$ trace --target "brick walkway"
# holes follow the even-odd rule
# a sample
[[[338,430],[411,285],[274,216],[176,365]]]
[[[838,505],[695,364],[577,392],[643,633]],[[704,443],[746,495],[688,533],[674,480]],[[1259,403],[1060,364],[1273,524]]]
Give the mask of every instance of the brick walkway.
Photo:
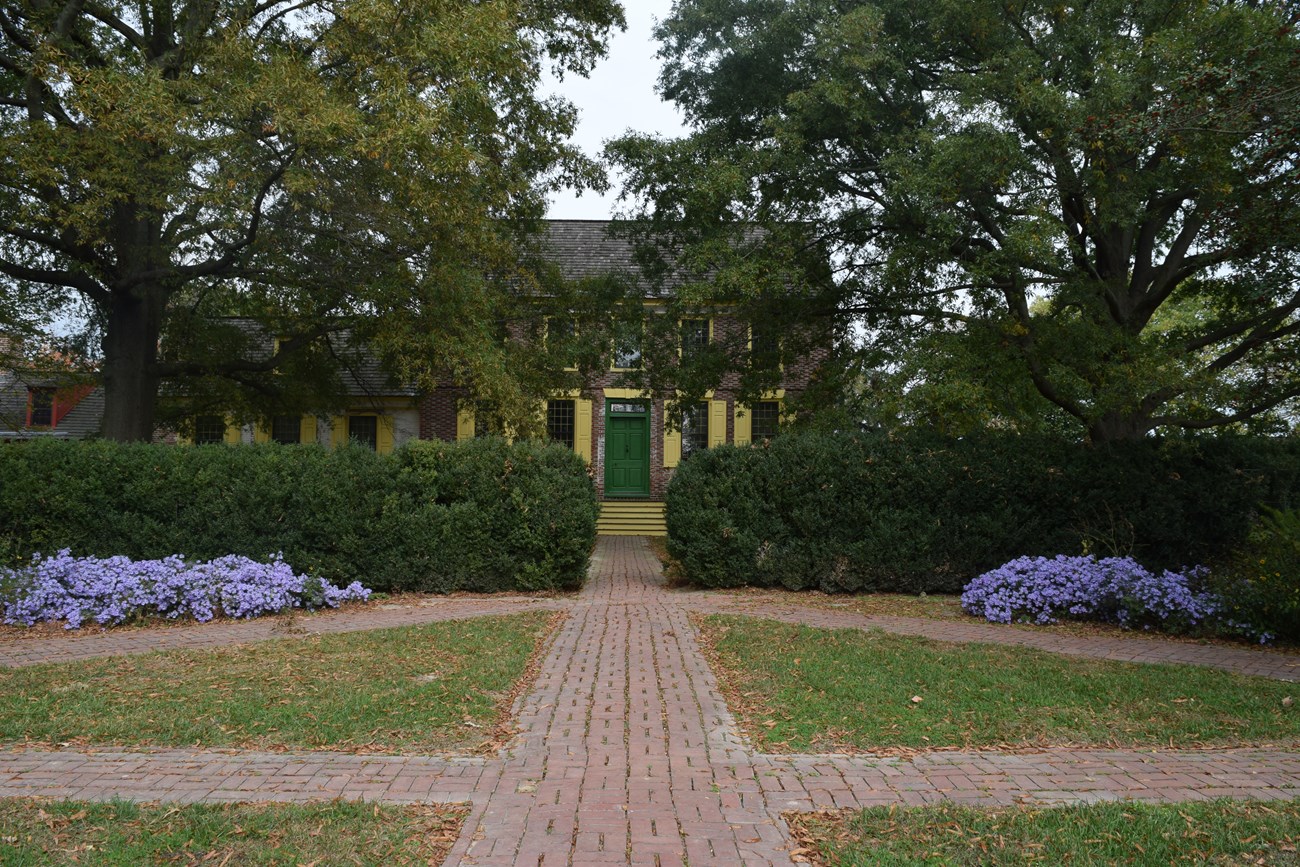
[[[601,538],[589,584],[578,600],[569,600],[570,615],[550,644],[535,685],[516,705],[519,735],[500,760],[188,751],[0,752],[0,795],[40,794],[53,796],[174,800],[308,800],[337,797],[397,801],[470,801],[474,808],[447,863],[470,865],[751,865],[792,864],[782,812],[888,803],[917,804],[947,799],[983,804],[1076,802],[1120,798],[1185,800],[1224,796],[1278,799],[1300,797],[1300,753],[1254,749],[1204,752],[1050,751],[1039,754],[935,753],[910,759],[831,756],[768,756],[752,752],[741,738],[700,653],[686,613],[701,609],[700,596],[665,592],[657,563],[642,539]]]

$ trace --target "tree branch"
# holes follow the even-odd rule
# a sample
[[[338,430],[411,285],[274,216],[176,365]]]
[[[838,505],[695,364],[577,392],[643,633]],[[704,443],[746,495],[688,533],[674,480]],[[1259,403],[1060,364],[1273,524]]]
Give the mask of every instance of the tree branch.
[[[61,270],[32,268],[0,259],[0,273],[17,280],[75,289],[85,294],[93,300],[100,303],[107,303],[110,298],[108,290],[93,279],[85,275]]]

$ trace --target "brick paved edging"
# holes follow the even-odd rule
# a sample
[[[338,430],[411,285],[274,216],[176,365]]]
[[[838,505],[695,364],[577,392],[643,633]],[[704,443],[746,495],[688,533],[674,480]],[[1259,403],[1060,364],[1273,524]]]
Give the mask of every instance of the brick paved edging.
[[[940,752],[909,758],[762,755],[754,752],[740,735],[698,646],[687,614],[701,607],[665,590],[659,568],[643,539],[606,537],[598,545],[590,581],[549,643],[535,683],[514,705],[519,733],[498,759],[357,756],[325,753],[292,755],[202,751],[0,751],[0,795],[37,794],[89,798],[125,797],[153,800],[308,800],[337,797],[398,801],[467,801],[474,805],[447,863],[457,865],[735,865],[792,865],[785,811],[953,800],[981,804],[1076,802],[1120,798],[1180,800],[1220,797],[1284,799],[1300,796],[1300,752],[1258,749],[1194,752],[1053,750],[1031,755]]]
[[[1175,801],[1228,797],[1276,800],[1300,797],[1300,753],[1253,749],[1185,751],[1074,750],[1019,754],[992,752],[937,752],[911,757],[751,755],[739,761],[723,762],[718,802],[725,817],[745,799],[765,797],[775,809],[800,811],[955,801],[980,805],[1079,802],[1119,799]],[[0,796],[36,796],[98,800],[118,797],[174,803],[257,800],[301,802],[338,798],[397,803],[458,802],[487,803],[498,790],[504,763],[475,757],[365,756],[337,753],[260,753],[176,749],[141,752],[112,750],[0,752]],[[645,808],[627,804],[633,819]],[[535,792],[514,792],[535,802]]]

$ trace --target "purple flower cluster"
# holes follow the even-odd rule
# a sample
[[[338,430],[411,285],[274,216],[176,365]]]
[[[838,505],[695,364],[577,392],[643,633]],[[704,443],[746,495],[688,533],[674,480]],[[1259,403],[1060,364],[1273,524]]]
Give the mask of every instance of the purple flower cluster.
[[[962,606],[968,612],[998,623],[1022,622],[1053,623],[1059,618],[1098,620],[1117,623],[1123,626],[1180,630],[1206,624],[1219,610],[1220,602],[1216,594],[1200,589],[1207,574],[1205,567],[1194,567],[1182,573],[1167,571],[1157,574],[1147,570],[1131,558],[1058,557],[1021,557],[970,581],[961,596]]]
[[[140,615],[157,615],[172,619],[188,616],[205,623],[219,614],[237,618],[249,618],[293,608],[337,607],[343,601],[368,599],[370,592],[357,581],[342,589],[312,576],[296,574],[278,553],[266,564],[240,556],[228,556],[206,562],[188,563],[179,556],[137,561],[122,556],[109,558],[73,557],[64,549],[51,557],[34,556],[30,565],[20,569],[0,569],[0,606],[5,624],[29,626],[39,622],[63,621],[68,629],[76,629],[89,620],[102,625],[117,624]]]

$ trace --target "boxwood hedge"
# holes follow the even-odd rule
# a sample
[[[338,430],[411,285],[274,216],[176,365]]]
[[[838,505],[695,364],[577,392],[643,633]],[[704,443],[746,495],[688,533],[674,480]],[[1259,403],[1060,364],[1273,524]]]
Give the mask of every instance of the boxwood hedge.
[[[1045,438],[991,433],[949,441],[926,435],[837,434],[787,433],[765,445],[714,448],[694,455],[678,469],[667,490],[668,549],[690,582],[715,587],[750,585],[833,591],[881,590],[955,592],[977,575],[1019,556],[1068,554],[1131,555],[1150,568],[1172,568],[1219,561],[1244,542],[1260,503],[1288,508],[1300,492],[1300,442],[1240,437],[1186,440],[1153,440],[1094,447]]]
[[[560,446],[488,438],[465,443],[413,442],[387,457],[355,446],[328,451],[317,446],[264,445],[176,447],[142,444],[36,441],[0,447],[0,553],[11,558],[68,548],[75,554],[150,559],[177,553],[202,560],[234,553],[260,559],[280,551],[293,567],[344,585],[355,579],[376,590],[490,591],[573,588],[581,585],[594,539],[598,503],[581,458]]]

